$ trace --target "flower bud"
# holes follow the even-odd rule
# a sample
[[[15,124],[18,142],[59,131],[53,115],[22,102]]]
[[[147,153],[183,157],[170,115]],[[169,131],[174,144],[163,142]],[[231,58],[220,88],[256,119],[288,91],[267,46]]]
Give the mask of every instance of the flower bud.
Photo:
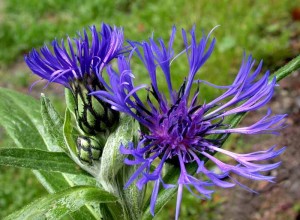
[[[104,102],[98,98],[92,95],[89,95],[90,92],[97,89],[104,90],[103,85],[98,81],[94,75],[92,76],[86,76],[81,80],[77,80],[72,83],[72,90],[75,101],[75,113],[79,128],[86,134],[89,135],[106,134],[112,132],[116,126],[119,120],[119,113],[111,108],[109,104]]]
[[[78,156],[80,160],[88,163],[91,165],[92,165],[94,160],[99,160],[102,154],[102,150],[104,145],[101,140],[98,140],[94,137],[89,137],[79,136],[77,139],[77,150]]]

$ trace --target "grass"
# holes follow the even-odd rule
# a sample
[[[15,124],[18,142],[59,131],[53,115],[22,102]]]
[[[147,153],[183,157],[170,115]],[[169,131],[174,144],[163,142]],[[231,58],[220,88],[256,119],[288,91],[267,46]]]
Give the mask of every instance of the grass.
[[[264,59],[265,68],[273,70],[279,66],[287,59],[294,56],[290,53],[289,40],[292,33],[290,11],[296,5],[296,1],[285,0],[259,1],[244,0],[220,1],[153,0],[155,1],[119,0],[115,1],[107,0],[84,1],[80,0],[67,1],[53,0],[23,0],[21,4],[19,0],[2,0],[0,4],[0,85],[16,89],[24,92],[37,78],[30,74],[23,61],[23,56],[34,47],[40,47],[45,43],[49,44],[55,38],[64,38],[68,35],[74,37],[77,31],[94,24],[98,26],[103,22],[124,27],[126,38],[139,41],[153,35],[168,40],[172,25],[176,24],[178,31],[175,46],[176,51],[180,52],[183,47],[180,38],[180,28],[190,29],[195,23],[200,37],[201,30],[207,33],[217,25],[222,25],[214,31],[213,36],[217,38],[216,48],[212,56],[201,70],[199,76],[216,84],[229,84],[237,72],[244,51],[251,53],[258,59]],[[1,167],[0,183],[1,187],[0,194],[0,218],[45,192],[35,181],[31,173],[27,171]],[[198,206],[194,205],[195,200],[188,195],[184,199],[182,218],[199,219],[200,215],[204,219],[216,219],[215,215],[206,213],[212,213],[218,202],[207,203],[199,202]],[[186,75],[187,67],[184,56],[180,56],[172,66],[174,73],[174,86],[179,87],[182,80]],[[54,95],[58,108],[63,108],[61,103],[62,91],[57,92],[55,87],[50,87],[46,93]],[[205,86],[201,93],[203,99],[209,99],[219,92]],[[0,143],[2,147],[10,142],[4,133],[0,131]],[[144,82],[144,74],[142,69],[137,69],[138,75],[137,80]],[[170,213],[163,212],[155,219],[167,219]],[[33,96],[41,91],[41,86],[34,88]],[[167,210],[174,211],[174,200]],[[19,178],[18,181],[11,182],[13,178]],[[22,184],[25,182],[30,180],[30,184]],[[193,205],[193,209],[188,208]],[[164,84],[160,85],[165,88]]]

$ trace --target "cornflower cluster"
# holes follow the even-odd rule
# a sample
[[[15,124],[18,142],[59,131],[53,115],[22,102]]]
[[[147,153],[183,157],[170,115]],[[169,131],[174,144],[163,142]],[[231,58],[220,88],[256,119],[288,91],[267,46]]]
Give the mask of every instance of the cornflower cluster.
[[[128,41],[131,48],[123,46],[123,34],[122,30],[103,24],[101,33],[97,33],[95,27],[91,27],[92,40],[90,44],[86,31],[75,40],[76,53],[69,37],[68,40],[69,51],[65,48],[63,40],[60,45],[55,39],[52,45],[54,53],[45,46],[38,52],[34,49],[25,59],[27,64],[34,73],[50,82],[55,82],[63,85],[71,90],[76,100],[77,120],[81,129],[84,133],[93,135],[106,130],[110,130],[110,126],[117,123],[120,111],[127,114],[139,122],[141,126],[139,142],[120,146],[120,152],[128,156],[124,162],[128,165],[133,165],[138,167],[129,179],[125,188],[134,182],[140,190],[149,182],[154,182],[150,205],[150,212],[154,215],[156,202],[161,185],[165,188],[178,187],[176,211],[176,219],[178,219],[182,197],[183,187],[187,188],[191,193],[200,198],[210,198],[214,187],[230,188],[238,184],[246,189],[252,190],[242,184],[235,178],[233,174],[249,179],[273,182],[274,177],[262,174],[279,166],[280,162],[269,164],[259,162],[277,157],[284,151],[284,147],[278,150],[273,146],[267,150],[244,154],[235,153],[221,148],[225,138],[230,134],[234,133],[250,135],[257,134],[277,134],[279,129],[283,128],[285,115],[271,115],[271,109],[267,111],[266,115],[252,125],[236,128],[226,122],[231,116],[241,113],[254,111],[266,105],[272,97],[276,83],[276,79],[269,76],[269,71],[261,75],[262,61],[254,68],[255,62],[251,56],[244,56],[239,72],[231,85],[227,86],[218,86],[200,79],[196,79],[196,75],[199,70],[212,54],[215,44],[215,39],[210,40],[211,32],[197,41],[195,27],[190,32],[190,37],[186,31],[182,29],[182,35],[184,50],[176,56],[173,50],[176,30],[174,26],[168,44],[161,39],[156,41],[152,37],[148,41],[140,42]],[[172,79],[179,73],[171,73],[171,64],[176,58],[185,53],[189,70],[186,78],[178,89],[173,88]],[[135,86],[134,79],[137,74],[132,71],[131,60],[136,57],[140,60],[151,81],[150,85],[142,84]],[[213,100],[199,102],[199,87],[204,84],[223,90],[222,94]],[[178,167],[180,174],[176,183],[164,183],[164,169],[167,164]],[[160,90],[157,81],[157,72],[162,72],[167,86],[167,94]],[[215,153],[220,153],[230,157],[234,160],[236,164],[228,164],[220,160]],[[197,168],[196,173],[189,173],[186,166],[190,164],[196,164]],[[212,169],[205,164],[209,159],[217,169]],[[117,59],[117,66],[113,67],[109,62],[113,59]],[[147,94],[147,99],[143,100],[140,95],[144,90]],[[106,68],[108,80],[102,74]],[[94,156],[90,151],[88,157]]]

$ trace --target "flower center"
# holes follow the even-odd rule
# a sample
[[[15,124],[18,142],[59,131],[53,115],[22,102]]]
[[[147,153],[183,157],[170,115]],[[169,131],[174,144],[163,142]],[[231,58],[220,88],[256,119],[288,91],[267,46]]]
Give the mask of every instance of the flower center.
[[[167,161],[175,165],[179,164],[177,155],[178,156],[179,154],[183,155],[184,162],[188,163],[193,161],[194,157],[190,153],[193,152],[198,153],[208,149],[206,148],[213,143],[206,139],[207,134],[206,133],[210,128],[212,124],[208,121],[203,120],[202,113],[198,111],[197,114],[193,111],[183,103],[178,103],[180,104],[172,106],[166,114],[161,114],[161,117],[157,119],[155,124],[150,130],[149,135],[144,135],[146,145],[147,144],[152,145],[148,152],[150,153],[159,151],[167,154]],[[197,108],[200,109],[201,107]]]

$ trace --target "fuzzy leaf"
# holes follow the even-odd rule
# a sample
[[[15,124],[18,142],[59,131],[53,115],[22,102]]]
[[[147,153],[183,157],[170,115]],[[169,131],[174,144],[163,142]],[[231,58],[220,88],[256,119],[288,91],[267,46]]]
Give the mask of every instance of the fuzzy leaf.
[[[116,202],[117,198],[105,191],[95,187],[85,186],[77,186],[54,194],[48,195],[36,200],[22,209],[15,212],[5,218],[5,220],[9,220],[44,219],[59,219],[69,213],[76,211],[87,203],[91,204],[96,203],[96,204],[101,203]]]
[[[120,148],[121,144],[126,145],[131,141],[133,141],[133,137],[134,133],[138,130],[134,124],[134,120],[130,117],[126,115],[122,114],[120,120],[119,126],[108,138],[104,147],[104,148],[101,160],[101,165],[99,177],[98,177],[103,186],[110,192],[114,192],[114,187],[109,183],[115,182],[115,178],[118,172],[124,165],[124,160],[127,156],[120,153]]]
[[[40,105],[38,101],[31,97],[8,89],[0,88],[0,123],[5,129],[8,134],[14,141],[16,145],[11,147],[16,147],[30,149],[37,149],[46,151],[53,149],[52,141],[49,141],[49,138],[46,138],[45,130],[43,126],[43,122],[39,111],[40,109]],[[76,176],[75,179],[73,174],[51,173],[44,171],[38,171],[34,170],[33,172],[44,187],[51,193],[53,193],[79,184],[86,185],[82,183],[90,184],[92,182],[96,185],[95,179],[82,175]],[[99,213],[91,207],[82,207],[80,210],[70,214],[70,218],[77,219],[99,219]]]
[[[124,160],[127,156],[120,153],[120,146],[122,143],[125,147],[129,142],[136,142],[136,138],[138,137],[139,127],[138,123],[130,117],[126,115],[122,114],[120,118],[119,126],[108,138],[103,151],[101,162],[100,173],[98,179],[102,186],[108,191],[119,197],[123,210],[125,219],[136,220],[140,219],[142,212],[142,207],[144,195],[144,190],[139,191],[134,184],[130,185],[128,188],[124,189],[124,186],[137,167],[130,166],[124,165]]]
[[[0,148],[0,165],[19,167],[28,168],[36,170],[41,170],[53,172],[58,172],[76,174],[82,174],[89,175],[85,172],[70,159],[65,153],[61,152],[51,152],[34,149],[9,148]]]
[[[68,149],[68,151],[73,160],[77,164],[84,170],[91,174],[91,175],[95,177],[98,173],[100,168],[100,162],[96,161],[95,160],[93,166],[90,165],[80,161],[77,155],[76,142],[75,137],[76,139],[76,134],[77,133],[73,132],[73,124],[71,118],[71,113],[69,109],[67,107],[65,114],[65,119],[64,123],[63,130],[64,139]]]
[[[65,97],[67,106],[73,115],[75,119],[76,116],[75,111],[76,106],[74,96],[71,90],[66,88],[65,89]]]
[[[63,132],[63,121],[60,116],[54,108],[49,99],[43,94],[41,94],[41,114],[45,130],[45,138],[48,138],[48,142],[51,143],[51,151],[62,151],[62,150],[66,151],[68,149],[67,148],[65,144],[62,132]]]
[[[6,130],[9,135],[14,141],[17,147],[33,148],[37,148],[43,150],[47,150],[46,140],[42,138],[44,134],[44,129],[39,110],[40,108],[39,104],[36,100],[29,96],[24,95],[8,89],[0,88],[0,123]]]

